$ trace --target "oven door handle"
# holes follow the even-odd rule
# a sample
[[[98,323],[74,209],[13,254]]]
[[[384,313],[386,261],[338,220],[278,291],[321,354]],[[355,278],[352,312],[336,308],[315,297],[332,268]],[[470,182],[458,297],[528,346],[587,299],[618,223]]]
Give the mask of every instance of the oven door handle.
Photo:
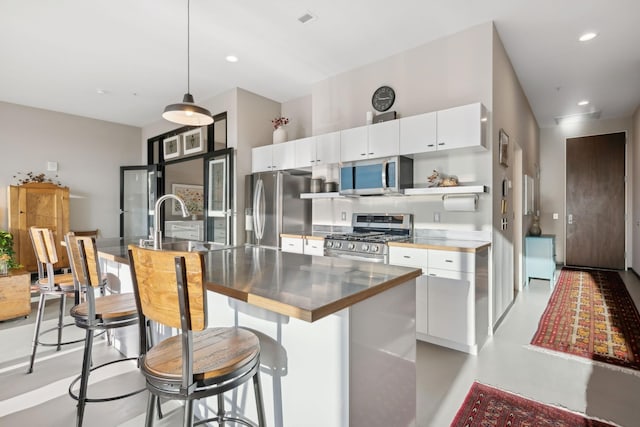
[[[361,261],[365,261],[379,263],[384,263],[386,262],[384,257],[374,256],[359,255],[342,253],[338,254],[329,252],[325,252],[325,256],[351,260]]]

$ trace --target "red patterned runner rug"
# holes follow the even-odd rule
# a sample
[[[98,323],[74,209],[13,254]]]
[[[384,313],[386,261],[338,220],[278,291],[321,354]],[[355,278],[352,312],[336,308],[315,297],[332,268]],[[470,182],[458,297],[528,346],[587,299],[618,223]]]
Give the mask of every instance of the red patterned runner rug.
[[[640,315],[622,280],[617,272],[609,271],[563,268],[548,304],[540,320],[537,332],[532,339],[531,344],[543,348],[635,370],[640,370]]]
[[[566,410],[547,405],[506,392],[480,383],[474,382],[457,414],[452,422],[450,427],[483,427],[487,426],[498,427],[510,426],[545,427],[605,427],[614,425],[585,417]]]

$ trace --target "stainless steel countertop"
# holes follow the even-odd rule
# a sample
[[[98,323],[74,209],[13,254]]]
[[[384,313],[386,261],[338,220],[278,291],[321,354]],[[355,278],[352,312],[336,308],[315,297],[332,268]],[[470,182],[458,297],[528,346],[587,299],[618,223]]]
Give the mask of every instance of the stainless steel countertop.
[[[223,247],[218,250],[203,252],[206,270],[205,277],[207,289],[277,313],[312,322],[420,276],[421,269],[337,258],[313,256],[283,252],[273,249],[251,246]],[[102,256],[127,264],[127,245],[139,243],[133,239],[129,241],[118,239],[102,239],[97,242],[98,249]]]

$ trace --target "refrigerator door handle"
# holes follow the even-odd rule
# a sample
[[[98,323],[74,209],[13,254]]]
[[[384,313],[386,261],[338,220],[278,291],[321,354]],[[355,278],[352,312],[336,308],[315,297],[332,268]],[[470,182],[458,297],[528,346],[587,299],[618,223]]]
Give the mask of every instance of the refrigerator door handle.
[[[262,179],[258,179],[256,183],[256,187],[254,193],[254,214],[253,218],[254,222],[254,228],[257,240],[261,240],[263,236],[265,219],[265,204],[264,185]]]

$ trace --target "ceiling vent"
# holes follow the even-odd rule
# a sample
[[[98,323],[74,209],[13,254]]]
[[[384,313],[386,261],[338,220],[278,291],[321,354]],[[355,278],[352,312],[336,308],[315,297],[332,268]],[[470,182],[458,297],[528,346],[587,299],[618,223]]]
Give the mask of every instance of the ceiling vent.
[[[304,24],[315,20],[318,18],[309,12],[308,12],[298,18],[298,21]]]

